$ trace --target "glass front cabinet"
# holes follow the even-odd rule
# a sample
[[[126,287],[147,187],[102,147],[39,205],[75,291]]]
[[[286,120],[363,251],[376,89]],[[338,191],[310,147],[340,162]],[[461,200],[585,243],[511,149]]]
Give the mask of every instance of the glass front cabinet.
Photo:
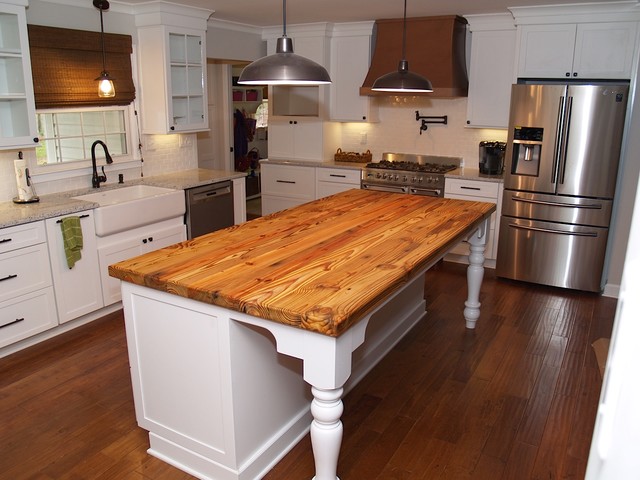
[[[0,2],[0,149],[12,149],[36,146],[38,140],[35,119],[35,106],[25,10],[27,3],[17,0],[13,3],[6,3]]]
[[[202,131],[208,129],[206,78],[206,55],[205,32],[161,25],[138,28],[140,73],[141,79],[142,128],[144,134],[158,134]]]

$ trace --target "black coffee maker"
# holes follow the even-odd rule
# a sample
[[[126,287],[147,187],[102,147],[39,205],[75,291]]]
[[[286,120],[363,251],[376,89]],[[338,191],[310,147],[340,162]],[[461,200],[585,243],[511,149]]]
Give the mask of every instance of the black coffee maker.
[[[479,145],[479,170],[480,174],[493,175],[502,175],[504,168],[504,159],[506,147],[506,143],[497,141],[481,141]]]

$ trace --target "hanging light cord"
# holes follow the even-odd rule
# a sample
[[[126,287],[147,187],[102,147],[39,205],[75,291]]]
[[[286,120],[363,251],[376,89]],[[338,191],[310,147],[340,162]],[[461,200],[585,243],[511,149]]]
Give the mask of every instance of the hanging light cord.
[[[286,0],[283,0],[283,37],[286,37]]]
[[[105,43],[104,35],[103,18],[103,14],[104,2],[100,2],[99,7],[100,13],[101,35],[102,50],[103,72],[107,71],[106,70],[106,64]]]
[[[407,0],[404,0],[404,7],[403,28],[403,33],[402,54],[402,60],[406,60],[406,19],[407,13],[406,15],[407,7]]]

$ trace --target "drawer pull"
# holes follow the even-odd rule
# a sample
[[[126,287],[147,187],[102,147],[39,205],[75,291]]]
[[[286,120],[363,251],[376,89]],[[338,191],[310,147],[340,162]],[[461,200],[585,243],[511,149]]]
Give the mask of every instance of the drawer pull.
[[[463,189],[468,190],[472,190],[479,191],[482,189],[478,187],[461,186],[460,188]]]
[[[295,181],[281,180],[276,180],[277,183],[293,184],[297,183]]]
[[[15,278],[17,278],[17,274],[13,274],[2,278],[0,278],[0,281],[3,281]]]
[[[4,328],[15,324],[21,322],[25,320],[25,319],[23,316],[22,318],[18,318],[13,321],[12,321],[1,326],[0,327],[0,328]]]
[[[87,214],[82,214],[84,215],[80,215],[79,218],[81,219],[89,217],[89,215]],[[55,222],[59,224],[62,223],[62,220],[60,219]]]
[[[346,178],[346,175],[332,174],[328,175],[331,177],[343,178]]]
[[[5,239],[0,239],[0,243],[6,243],[12,241],[12,239],[10,238],[3,238]]]

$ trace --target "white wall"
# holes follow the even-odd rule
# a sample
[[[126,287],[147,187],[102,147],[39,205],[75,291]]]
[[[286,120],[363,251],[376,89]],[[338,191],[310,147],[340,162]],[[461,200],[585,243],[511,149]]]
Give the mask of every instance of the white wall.
[[[365,152],[368,148],[377,160],[383,152],[395,152],[463,157],[464,167],[478,169],[479,142],[483,140],[506,141],[507,130],[466,128],[467,98],[435,99],[424,97],[399,97],[391,96],[373,98],[378,105],[380,122],[367,124],[355,123],[344,123],[342,129],[342,143],[340,147],[344,151]],[[436,116],[447,115],[447,125],[433,124],[420,134],[420,122],[415,119],[416,109],[421,115]],[[363,135],[366,135],[366,143],[361,143]]]
[[[266,55],[266,43],[261,40],[261,30],[255,27],[219,21],[214,19],[209,19],[207,30],[207,57],[210,59],[233,60],[238,61],[252,61]]]

